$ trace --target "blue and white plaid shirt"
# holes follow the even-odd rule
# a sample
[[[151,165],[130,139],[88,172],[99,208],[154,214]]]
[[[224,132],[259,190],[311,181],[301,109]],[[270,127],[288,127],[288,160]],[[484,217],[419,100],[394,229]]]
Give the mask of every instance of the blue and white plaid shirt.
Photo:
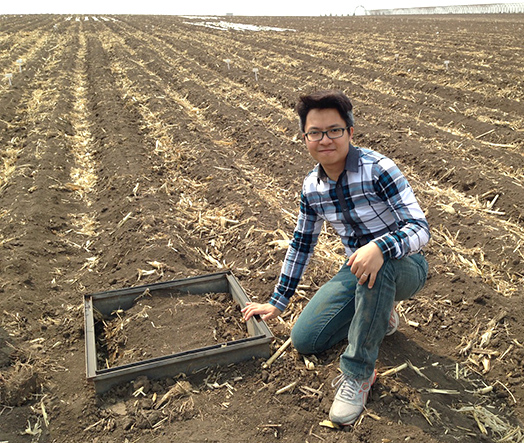
[[[337,182],[328,178],[322,166],[318,165],[307,175],[303,183],[298,221],[283,264],[281,274],[270,303],[281,310],[285,309],[296,289],[316,245],[324,221],[329,222],[339,235],[345,248],[348,257],[360,247],[371,241],[375,242],[382,250],[385,260],[397,259],[420,251],[430,238],[429,226],[408,182],[394,162],[388,158],[372,150],[359,148],[350,145],[345,168]]]

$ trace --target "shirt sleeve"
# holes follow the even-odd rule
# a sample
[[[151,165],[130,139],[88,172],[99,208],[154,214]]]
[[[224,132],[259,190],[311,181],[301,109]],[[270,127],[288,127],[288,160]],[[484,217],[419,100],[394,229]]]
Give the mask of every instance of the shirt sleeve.
[[[300,202],[300,208],[298,218],[297,225],[294,231],[293,238],[289,245],[283,264],[279,279],[269,303],[273,305],[282,311],[286,308],[291,298],[294,294],[315,247],[322,227],[323,221],[308,203],[306,196],[302,191]]]
[[[375,187],[377,192],[389,207],[395,219],[397,226],[397,230],[383,235],[373,240],[380,247],[385,259],[399,258],[419,252],[428,242],[430,238],[429,226],[425,216],[416,199],[413,191],[407,180],[392,160],[385,159],[377,164]]]

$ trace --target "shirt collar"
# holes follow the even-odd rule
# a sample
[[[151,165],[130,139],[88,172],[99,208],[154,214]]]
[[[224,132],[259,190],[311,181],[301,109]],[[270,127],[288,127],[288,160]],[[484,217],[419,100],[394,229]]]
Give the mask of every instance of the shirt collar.
[[[359,152],[358,148],[350,144],[348,152],[346,159],[344,170],[350,172],[358,172],[358,166]],[[328,182],[328,177],[324,169],[321,164],[319,164],[318,171],[318,178],[325,182]]]

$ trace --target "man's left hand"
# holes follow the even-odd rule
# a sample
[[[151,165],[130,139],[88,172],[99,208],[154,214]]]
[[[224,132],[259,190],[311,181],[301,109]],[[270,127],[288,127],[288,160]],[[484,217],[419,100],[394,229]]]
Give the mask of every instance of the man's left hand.
[[[378,273],[384,262],[382,251],[376,243],[371,242],[360,248],[353,253],[346,264],[351,267],[351,271],[358,279],[358,283],[362,285],[368,282],[368,288],[371,289],[375,282]]]

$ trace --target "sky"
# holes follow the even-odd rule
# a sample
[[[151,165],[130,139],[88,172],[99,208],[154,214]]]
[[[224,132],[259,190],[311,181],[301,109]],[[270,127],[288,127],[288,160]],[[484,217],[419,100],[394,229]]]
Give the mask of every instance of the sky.
[[[501,3],[514,3],[519,1],[473,0],[332,0],[328,2],[307,2],[303,0],[203,0],[184,1],[176,0],[172,1],[166,0],[90,0],[84,1],[64,0],[0,0],[0,14],[149,14],[174,15],[223,15],[230,13],[235,15],[274,16],[314,16],[331,14],[336,15],[352,15],[357,7],[362,6],[369,10],[376,9],[456,5]]]

